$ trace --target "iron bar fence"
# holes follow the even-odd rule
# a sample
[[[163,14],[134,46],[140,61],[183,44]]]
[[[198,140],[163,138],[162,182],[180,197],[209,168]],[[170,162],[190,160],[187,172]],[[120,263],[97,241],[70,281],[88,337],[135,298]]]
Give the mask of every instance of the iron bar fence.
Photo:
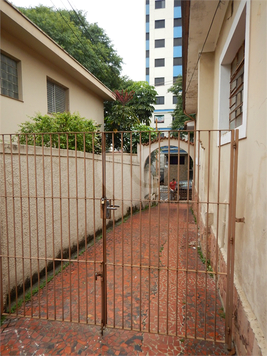
[[[126,132],[58,133],[1,135],[0,148],[0,270],[1,284],[0,293],[2,314],[91,324],[108,327],[230,343],[232,310],[234,262],[234,237],[237,171],[237,148],[238,138],[232,130],[232,143],[222,146],[221,141],[224,131],[209,130],[196,132],[165,132],[162,138],[158,132]],[[169,184],[173,177],[177,183],[175,192],[171,192]]]

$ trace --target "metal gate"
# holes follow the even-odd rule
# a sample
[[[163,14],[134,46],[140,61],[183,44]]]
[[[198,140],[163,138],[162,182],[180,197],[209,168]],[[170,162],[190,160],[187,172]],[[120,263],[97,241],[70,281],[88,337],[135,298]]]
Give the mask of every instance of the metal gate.
[[[26,135],[3,135],[0,154],[0,265],[1,287],[0,293],[2,314],[101,325],[101,332],[106,327],[177,336],[181,338],[190,338],[230,343],[233,295],[234,255],[238,131],[210,131],[187,132],[137,132],[30,134]],[[230,144],[221,145],[226,134],[231,136]],[[171,191],[170,184],[174,177],[176,187]]]

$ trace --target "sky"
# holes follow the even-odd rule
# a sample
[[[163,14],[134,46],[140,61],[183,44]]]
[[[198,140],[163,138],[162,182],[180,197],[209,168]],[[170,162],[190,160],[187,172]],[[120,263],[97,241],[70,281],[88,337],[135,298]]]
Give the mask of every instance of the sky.
[[[88,14],[86,15],[88,23],[97,23],[99,27],[103,28],[105,32],[110,39],[118,55],[123,58],[122,74],[127,76],[131,79],[135,81],[145,80],[145,1],[143,0],[65,0],[8,0],[14,5],[18,7],[34,7],[42,5],[59,9],[65,9],[72,10],[71,6],[76,10],[83,10]]]

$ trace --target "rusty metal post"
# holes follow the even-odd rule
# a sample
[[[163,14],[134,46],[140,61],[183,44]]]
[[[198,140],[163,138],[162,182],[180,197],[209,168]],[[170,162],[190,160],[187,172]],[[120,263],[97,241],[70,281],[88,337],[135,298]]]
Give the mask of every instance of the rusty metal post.
[[[232,350],[232,336],[233,332],[232,327],[233,303],[234,274],[235,245],[235,233],[236,203],[237,181],[238,154],[238,144],[239,134],[238,130],[234,130],[236,131],[231,131],[231,155],[230,160],[229,199],[229,208],[228,231],[228,236],[227,259],[227,284],[226,307],[226,321],[225,326],[226,330],[226,342],[228,350]]]
[[[106,261],[106,135],[103,131],[102,136],[102,201],[104,201],[104,204],[102,204],[103,213],[102,216],[102,228],[103,250],[103,259],[102,268],[101,289],[101,333],[103,336],[103,330],[107,323],[107,287],[106,282],[107,278]]]

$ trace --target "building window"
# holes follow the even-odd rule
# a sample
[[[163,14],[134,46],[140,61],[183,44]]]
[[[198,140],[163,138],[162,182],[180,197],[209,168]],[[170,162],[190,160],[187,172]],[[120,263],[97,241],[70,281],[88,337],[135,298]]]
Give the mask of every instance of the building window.
[[[163,58],[158,58],[160,59],[155,59],[155,67],[164,67],[165,65],[165,59]]]
[[[157,39],[159,40],[155,40],[155,48],[161,48],[165,47],[165,39]]]
[[[155,78],[155,83],[154,81],[155,84],[153,85],[158,86],[164,85],[164,80],[165,82],[164,77],[157,77],[159,78]]]
[[[175,18],[174,21],[174,27],[181,27],[182,25],[182,19],[180,18]]]
[[[164,123],[164,115],[155,115],[154,118],[154,123],[157,123],[155,122],[160,123]]]
[[[156,0],[155,3],[155,9],[165,8],[165,0]]]
[[[164,105],[164,96],[157,96],[156,99],[156,105]]]
[[[229,123],[230,129],[233,129],[241,125],[242,125],[243,105],[243,100],[244,78],[244,69],[245,43],[244,41],[241,47],[240,47],[231,63],[231,70],[230,87],[229,110],[230,108],[229,117]]]
[[[10,97],[10,98],[19,99],[18,75],[18,61],[15,60],[1,53],[1,94]]]
[[[165,28],[165,20],[155,20],[155,28],[157,29],[161,28]]]
[[[146,58],[149,58],[149,50],[146,50]]]
[[[48,113],[66,112],[67,108],[67,89],[49,80],[47,82],[47,93]]]
[[[180,7],[181,5],[181,0],[174,0],[174,7]]]
[[[149,0],[146,0],[146,5],[149,5]]]
[[[174,46],[182,46],[182,38],[174,38],[173,43]]]
[[[146,33],[146,40],[149,40],[149,33]]]
[[[146,68],[146,75],[149,75],[149,68]]]
[[[178,102],[178,97],[177,96],[173,96],[173,104],[177,104]]]
[[[174,76],[173,79],[173,84],[175,84],[176,80],[177,82],[178,76]]]
[[[245,1],[240,3],[237,9],[236,14],[222,50],[219,61],[220,65],[219,80],[220,78],[219,93],[218,124],[218,128],[222,130],[227,129],[233,129],[238,127],[239,131],[239,137],[243,138],[247,137],[247,115],[248,93],[248,74],[250,46],[249,38],[250,30],[250,1]],[[230,143],[231,135],[230,131],[225,131],[222,136],[221,140],[221,144]]]
[[[149,15],[146,15],[146,23],[150,22],[149,21]]]
[[[173,59],[173,65],[182,65],[182,57],[176,57],[174,58]]]

